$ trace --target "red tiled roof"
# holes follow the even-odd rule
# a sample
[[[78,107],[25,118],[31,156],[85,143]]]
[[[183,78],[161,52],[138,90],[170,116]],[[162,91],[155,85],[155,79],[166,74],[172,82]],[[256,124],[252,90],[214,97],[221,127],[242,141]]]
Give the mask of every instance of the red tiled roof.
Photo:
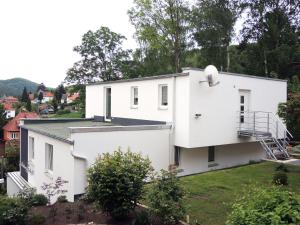
[[[46,97],[54,97],[54,94],[51,92],[44,92],[43,96]]]
[[[77,99],[79,97],[79,93],[74,93],[73,95],[69,96],[68,95],[68,99],[73,101]]]
[[[1,104],[3,105],[5,110],[13,110],[13,107],[11,103],[5,103]]]
[[[20,112],[19,114],[6,124],[3,128],[3,130],[10,131],[19,131],[19,124],[21,119],[26,118],[36,118],[38,117],[37,113],[33,112]]]

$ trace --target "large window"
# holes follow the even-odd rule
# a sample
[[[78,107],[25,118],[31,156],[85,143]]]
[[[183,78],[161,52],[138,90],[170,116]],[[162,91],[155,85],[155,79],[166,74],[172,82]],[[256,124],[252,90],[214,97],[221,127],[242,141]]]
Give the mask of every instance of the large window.
[[[49,144],[46,143],[45,146],[45,167],[46,171],[53,171],[53,145]]]
[[[138,87],[132,87],[131,90],[131,107],[136,108],[137,108],[138,104]]]
[[[159,107],[162,108],[167,108],[168,106],[168,86],[166,85],[160,85],[159,88]]]
[[[180,147],[176,146],[175,145],[174,154],[174,163],[177,167],[178,166],[180,165]]]
[[[215,147],[214,146],[210,146],[208,149],[208,162],[214,162],[215,160]]]
[[[34,158],[34,138],[33,137],[29,137],[29,160],[33,160]]]

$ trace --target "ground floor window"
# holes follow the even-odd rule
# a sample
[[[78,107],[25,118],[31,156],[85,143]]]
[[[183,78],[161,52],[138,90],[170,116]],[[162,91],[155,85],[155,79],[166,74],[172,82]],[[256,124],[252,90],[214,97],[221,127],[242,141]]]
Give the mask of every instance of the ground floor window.
[[[208,149],[208,162],[214,162],[215,160],[215,146],[210,146]]]
[[[174,154],[174,164],[177,166],[179,166],[180,162],[180,147],[176,146],[175,145]]]
[[[53,171],[53,145],[49,144],[46,143],[45,146],[45,169],[48,171]]]

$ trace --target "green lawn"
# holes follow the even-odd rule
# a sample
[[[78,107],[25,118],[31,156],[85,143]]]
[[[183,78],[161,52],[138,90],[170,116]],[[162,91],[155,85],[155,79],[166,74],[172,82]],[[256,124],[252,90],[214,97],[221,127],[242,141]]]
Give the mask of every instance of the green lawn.
[[[231,169],[222,170],[189,176],[180,179],[188,193],[187,205],[189,206],[188,210],[190,217],[190,222],[194,222],[196,220],[202,225],[220,225],[225,224],[227,216],[230,211],[230,205],[243,188],[247,185],[256,183],[260,186],[272,186],[272,175],[277,164],[270,162],[262,162],[264,163],[255,164],[233,168]],[[288,174],[289,184],[285,189],[295,192],[300,201],[300,166],[288,166],[290,171]]]
[[[70,112],[72,113],[60,114],[62,115],[55,114],[52,116],[50,117],[53,118],[81,118],[82,114],[81,112]]]

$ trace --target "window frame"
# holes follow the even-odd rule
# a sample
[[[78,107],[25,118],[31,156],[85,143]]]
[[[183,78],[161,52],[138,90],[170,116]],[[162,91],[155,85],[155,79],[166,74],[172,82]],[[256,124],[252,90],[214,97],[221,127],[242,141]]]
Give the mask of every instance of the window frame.
[[[34,159],[35,151],[34,153],[35,149],[35,141],[34,137],[29,136],[28,139],[28,157],[29,161],[33,161]]]
[[[179,146],[175,146],[174,149],[174,165],[178,167],[180,166],[181,162],[181,148]]]
[[[46,143],[45,144],[45,171],[49,173],[53,173],[53,160],[54,150],[54,146],[52,144]],[[53,156],[49,157],[50,155],[49,151],[51,150],[52,154],[51,155]],[[49,162],[50,160],[51,157],[51,162]]]
[[[132,86],[131,89],[131,108],[135,108],[134,109],[138,108],[139,104],[139,90],[138,92],[139,88],[136,86]],[[135,104],[135,90],[137,90],[137,104]]]
[[[208,163],[214,163],[215,161],[215,146],[209,146],[208,149]]]
[[[159,92],[158,90],[159,94],[158,97],[159,97],[158,101],[159,109],[168,109],[169,103],[169,91],[168,84],[159,84]],[[167,91],[166,104],[167,105],[163,104],[163,89],[164,87],[168,88],[166,89]]]
[[[11,135],[11,137],[10,138],[15,140],[16,138],[17,140],[17,133],[16,132],[12,132]]]

